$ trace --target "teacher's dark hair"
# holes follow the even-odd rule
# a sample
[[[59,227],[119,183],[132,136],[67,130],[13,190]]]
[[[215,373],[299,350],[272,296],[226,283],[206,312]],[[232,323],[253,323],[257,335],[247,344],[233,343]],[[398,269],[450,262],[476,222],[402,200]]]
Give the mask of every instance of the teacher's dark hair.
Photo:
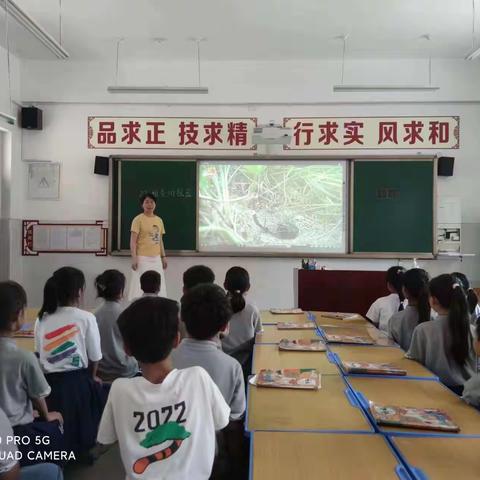
[[[143,193],[139,198],[140,205],[143,205],[144,202],[148,197],[156,203],[157,203],[157,198],[155,194],[151,192],[145,192],[147,193]]]

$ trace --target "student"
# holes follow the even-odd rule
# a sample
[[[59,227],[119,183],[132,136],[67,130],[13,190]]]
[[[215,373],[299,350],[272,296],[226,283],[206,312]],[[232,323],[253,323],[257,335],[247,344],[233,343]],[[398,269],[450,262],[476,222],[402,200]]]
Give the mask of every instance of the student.
[[[98,363],[102,358],[98,326],[94,315],[79,308],[82,300],[85,286],[85,278],[81,271],[72,267],[61,267],[45,283],[43,304],[35,325],[35,344],[46,378],[52,389],[51,394],[47,401],[49,407],[62,413],[64,420],[67,449],[73,451],[79,458],[94,445],[97,429],[105,401],[105,394],[100,384],[101,380],[97,376]]]
[[[143,292],[143,296],[158,296],[161,288],[161,275],[156,271],[152,270],[148,270],[141,275],[140,280],[141,289]]]
[[[118,379],[113,383],[98,433],[98,443],[108,445],[118,441],[127,479],[157,480],[161,478],[181,480],[208,479],[211,473],[215,452],[215,431],[223,429],[228,423],[230,411],[220,392],[204,369],[195,367],[179,370],[173,368],[169,352],[179,343],[178,324],[178,306],[176,302],[165,298],[148,297],[137,300],[120,315],[118,322],[127,353],[134,356],[139,363],[144,376],[127,379]]]
[[[134,358],[127,356],[124,350],[123,343],[117,323],[118,318],[123,309],[121,303],[123,297],[126,280],[124,274],[116,270],[107,270],[96,278],[95,283],[98,297],[104,299],[104,303],[95,311],[95,315],[100,335],[101,343],[102,358],[99,363],[98,370],[98,376],[105,381],[110,382],[119,377],[133,377],[138,371],[138,365]]]
[[[226,354],[218,348],[218,334],[227,330],[229,321],[233,313],[228,298],[219,286],[208,284],[201,284],[191,290],[181,299],[181,315],[187,331],[187,336],[172,353],[172,360],[174,367],[180,369],[195,366],[201,366],[207,371],[222,393],[231,410],[231,416],[233,420],[241,418],[245,411],[245,396],[243,374],[239,362]]]
[[[2,442],[0,446],[0,480],[63,480],[62,470],[59,466],[49,463],[41,463],[20,468],[18,461],[16,459],[21,454],[18,449],[17,445],[13,442],[6,442],[7,437],[13,437],[14,433],[7,417],[3,410],[0,407],[0,438]]]
[[[462,397],[465,401],[480,410],[480,375],[477,371],[477,374],[472,376],[464,385],[464,388]],[[474,343],[477,356],[480,356],[480,324],[477,323],[476,327],[474,329]]]
[[[410,348],[407,357],[420,362],[439,377],[441,381],[453,391],[458,394],[462,393],[464,383],[477,371],[476,364],[476,357],[472,337],[469,326],[469,315],[466,294],[461,286],[451,274],[443,274],[431,280],[429,287],[431,307],[439,314],[435,320],[419,324],[414,330]]]
[[[388,323],[388,328],[389,336],[394,340],[406,351],[409,349],[413,332],[417,325],[426,321],[430,321],[431,309],[429,301],[429,289],[428,291],[429,278],[428,274],[424,269],[414,268],[405,273],[403,281],[403,292],[408,304],[404,310],[396,313],[391,317]]]
[[[402,288],[403,286],[403,278],[405,271],[404,267],[395,266],[388,269],[386,276],[387,288],[390,293],[388,296],[378,298],[371,306],[366,315],[371,322],[378,326],[379,329],[386,331],[388,327],[388,322],[393,314],[404,309],[404,297]]]
[[[477,326],[477,320],[480,316],[480,306],[478,303],[478,297],[472,287],[471,289],[470,283],[466,275],[460,272],[455,272],[451,274],[457,279],[457,282],[461,284],[461,285],[467,293],[467,298],[470,316],[470,321],[472,325]]]
[[[233,313],[232,317],[229,324],[228,334],[222,340],[222,346],[224,351],[229,354],[242,345],[254,338],[256,333],[262,331],[262,325],[259,312],[257,308],[246,301],[245,297],[250,288],[250,281],[248,271],[241,267],[237,266],[229,269],[226,274],[224,287],[228,294]]]
[[[213,271],[207,266],[201,265],[196,265],[189,268],[184,272],[183,277],[183,293],[186,293],[197,285],[206,283],[213,284],[215,280],[215,276]]]
[[[12,281],[0,282],[0,407],[6,415],[17,436],[31,439],[28,443],[22,442],[20,449],[22,456],[21,465],[26,465],[34,463],[27,455],[27,451],[35,451],[40,449],[34,441],[37,436],[48,437],[50,443],[40,450],[53,451],[62,446],[63,437],[61,425],[63,421],[61,414],[48,409],[45,399],[50,393],[50,388],[41,369],[38,361],[34,354],[23,350],[17,346],[12,336],[20,327],[27,301],[26,293],[18,283]],[[38,412],[39,418],[34,422],[34,408]]]

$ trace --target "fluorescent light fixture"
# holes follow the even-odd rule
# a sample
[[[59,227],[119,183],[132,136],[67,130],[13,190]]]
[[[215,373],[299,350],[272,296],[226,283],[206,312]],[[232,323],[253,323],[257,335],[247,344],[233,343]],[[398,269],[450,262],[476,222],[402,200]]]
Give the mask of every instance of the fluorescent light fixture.
[[[3,112],[0,112],[0,118],[2,118],[6,120],[8,124],[15,125],[16,121],[16,119],[14,116],[7,114]]]
[[[477,59],[479,56],[480,58],[480,47],[476,47],[478,48],[473,49],[466,55],[465,60],[467,60],[471,61]]]
[[[110,93],[121,93],[144,94],[208,94],[209,91],[207,87],[188,87],[158,86],[109,86],[106,90]]]
[[[49,50],[57,57],[60,59],[66,59],[70,56],[57,41],[50,35],[12,0],[6,0],[6,5],[4,0],[0,2],[0,5],[4,10],[8,11],[8,15],[15,20],[34,36]]]
[[[333,90],[335,92],[357,92],[380,91],[378,92],[387,91],[434,91],[439,90],[440,87],[432,86],[401,85],[357,85],[342,84],[338,85],[334,85]]]

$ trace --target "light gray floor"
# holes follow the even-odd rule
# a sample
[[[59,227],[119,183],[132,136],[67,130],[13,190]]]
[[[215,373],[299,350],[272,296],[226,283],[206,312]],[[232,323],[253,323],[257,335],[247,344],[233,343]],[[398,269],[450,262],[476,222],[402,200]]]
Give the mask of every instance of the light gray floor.
[[[65,469],[64,476],[64,480],[124,480],[125,475],[118,448],[118,445],[115,445],[98,459],[96,463],[92,466],[75,465]]]

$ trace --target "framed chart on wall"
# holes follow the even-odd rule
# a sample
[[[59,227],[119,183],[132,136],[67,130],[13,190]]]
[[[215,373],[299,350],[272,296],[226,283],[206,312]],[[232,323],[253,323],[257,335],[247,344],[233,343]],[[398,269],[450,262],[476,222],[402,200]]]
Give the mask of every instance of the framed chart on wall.
[[[40,162],[33,162],[28,164],[28,199],[45,200],[58,200],[60,197],[60,163]]]

